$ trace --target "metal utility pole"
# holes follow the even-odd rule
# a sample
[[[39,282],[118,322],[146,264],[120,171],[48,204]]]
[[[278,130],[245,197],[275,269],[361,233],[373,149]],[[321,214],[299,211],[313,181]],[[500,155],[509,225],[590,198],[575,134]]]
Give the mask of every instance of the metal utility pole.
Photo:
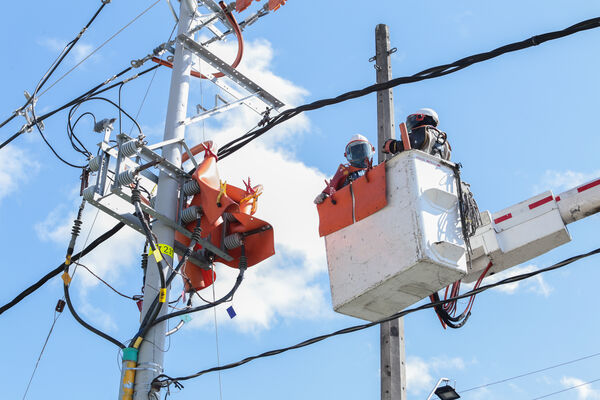
[[[190,74],[192,65],[192,56],[179,39],[176,44],[165,125],[164,140],[184,139],[185,127],[181,122],[185,120],[187,113]],[[166,320],[149,330],[139,350],[138,363],[134,389],[134,400],[147,400],[151,381],[162,372],[163,366]],[[156,210],[171,219],[176,220],[179,183],[161,170],[159,177],[156,204]],[[144,299],[142,313],[142,319],[147,313],[152,301],[158,293],[157,289],[160,285],[159,274],[155,260],[150,257],[144,284]],[[180,1],[178,35],[187,35],[195,10],[190,9],[190,2]],[[153,226],[153,231],[157,236],[159,244],[166,244],[172,248],[174,244],[174,230],[157,220]],[[162,155],[166,160],[177,166],[181,165],[182,146],[181,142],[164,147]],[[167,299],[158,316],[164,315],[167,310],[169,288],[167,288]],[[163,254],[169,262],[173,263],[173,258]],[[168,270],[164,269],[164,274],[168,275]]]
[[[406,400],[405,350],[404,341],[404,323],[402,318],[380,324],[381,362],[381,400]],[[385,161],[387,155],[382,152],[382,146],[386,140],[395,138],[394,119],[393,93],[392,89],[377,91],[377,106],[378,138],[377,143],[379,163]],[[390,48],[389,29],[386,24],[378,24],[375,30],[375,40],[376,54],[374,58],[377,83],[389,81],[392,75],[390,56],[396,50]]]

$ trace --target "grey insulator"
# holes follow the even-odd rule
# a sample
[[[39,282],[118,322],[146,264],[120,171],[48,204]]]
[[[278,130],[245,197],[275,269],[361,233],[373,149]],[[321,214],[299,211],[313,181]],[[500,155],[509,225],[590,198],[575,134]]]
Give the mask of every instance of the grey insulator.
[[[183,210],[181,214],[181,219],[184,224],[187,224],[196,220],[200,216],[201,212],[201,207],[196,206],[192,206]]]
[[[89,168],[91,172],[95,172],[99,170],[100,169],[102,157],[100,156],[96,156],[89,161]]]
[[[223,219],[229,222],[237,222],[237,219],[230,213],[223,213]]]
[[[224,238],[224,244],[226,248],[226,249],[231,250],[236,248],[242,246],[243,242],[243,236],[239,233],[234,233]]]
[[[183,191],[186,196],[191,196],[201,192],[201,190],[199,185],[197,181],[195,180],[191,180],[187,182],[186,182],[183,187]]]
[[[122,155],[126,157],[130,157],[138,153],[140,145],[140,142],[137,140],[131,140],[129,141],[124,143],[120,145],[120,150]]]
[[[135,182],[136,176],[137,174],[132,170],[128,170],[121,173],[117,176],[117,182],[122,186],[127,186]]]
[[[96,190],[96,185],[94,185],[87,187],[83,192],[83,198],[87,201],[93,201],[94,199],[94,194]]]

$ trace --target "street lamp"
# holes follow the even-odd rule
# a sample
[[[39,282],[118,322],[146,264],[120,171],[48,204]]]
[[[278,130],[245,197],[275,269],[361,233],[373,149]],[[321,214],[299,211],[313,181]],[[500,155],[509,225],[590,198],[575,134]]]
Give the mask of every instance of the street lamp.
[[[460,395],[448,384],[449,380],[448,378],[440,378],[434,388],[431,392],[427,399],[427,400],[431,400],[434,394],[441,400],[454,400],[460,398]],[[440,386],[441,382],[446,382],[446,385],[444,386]]]

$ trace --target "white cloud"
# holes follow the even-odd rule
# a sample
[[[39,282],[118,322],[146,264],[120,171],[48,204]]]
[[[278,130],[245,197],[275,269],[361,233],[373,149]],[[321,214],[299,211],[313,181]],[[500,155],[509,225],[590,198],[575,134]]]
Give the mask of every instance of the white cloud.
[[[439,357],[434,357],[427,361],[419,357],[413,356],[407,358],[406,370],[407,384],[407,391],[413,394],[417,395],[424,392],[426,393],[431,391],[439,378],[446,376],[452,379],[452,376],[447,376],[448,372],[465,369],[465,361],[459,357],[449,357],[445,356]]]
[[[566,376],[561,379],[561,384],[567,388],[578,386],[575,390],[577,394],[577,399],[582,400],[587,400],[600,399],[600,391],[594,389],[589,385],[584,385],[585,381],[574,377],[566,377]]]
[[[22,150],[11,145],[7,145],[0,153],[0,201],[5,197],[9,195],[16,190],[18,186],[26,181],[39,170],[40,165],[34,161]]]
[[[540,184],[535,186],[536,193],[552,189],[557,194],[562,191],[571,189],[581,184],[594,179],[600,177],[600,170],[584,173],[586,172],[580,172],[569,170],[564,171],[546,170],[543,175]]]
[[[98,308],[91,305],[84,297],[80,305],[75,305],[75,307],[85,320],[88,320],[90,324],[108,333],[113,333],[117,331],[117,325],[113,318],[112,318],[110,314]]]
[[[542,274],[539,274],[531,278],[521,281],[499,286],[493,289],[508,294],[515,294],[520,287],[527,291],[547,297],[550,295],[553,289],[543,278]],[[488,277],[484,279],[484,284],[490,284],[518,275],[536,271],[540,268],[534,265],[527,265],[525,266],[519,266],[508,269]]]

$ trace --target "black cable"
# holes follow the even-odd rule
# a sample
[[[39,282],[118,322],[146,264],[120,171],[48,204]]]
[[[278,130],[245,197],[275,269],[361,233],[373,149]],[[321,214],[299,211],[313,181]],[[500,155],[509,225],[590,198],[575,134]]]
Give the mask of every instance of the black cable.
[[[37,93],[48,80],[58,67],[80,39],[96,18],[108,2],[103,1],[101,5],[97,10],[89,21],[74,39],[66,45],[57,58],[51,65],[47,72],[42,76],[30,98],[6,120],[0,123],[0,129],[9,122],[30,104],[36,97]]]
[[[122,80],[99,91],[99,89],[117,78],[128,72],[134,68],[129,67],[120,72],[109,79],[89,90],[76,98],[53,110],[37,118],[35,122],[41,122],[57,113],[78,103],[83,99],[90,96],[103,93],[114,88],[122,83],[126,83],[160,67],[160,65],[155,65],[147,69],[128,78]],[[24,126],[1,144],[0,145],[0,150],[33,126],[33,121],[32,123]]]
[[[177,265],[169,275],[166,282],[166,286],[170,285],[172,281],[186,262],[193,251],[193,249],[199,240],[201,231],[200,224],[200,219],[198,219],[194,231],[193,231],[190,243],[184,252]],[[135,337],[143,337],[151,326],[153,326],[155,322],[155,318],[150,319],[150,315],[154,313],[154,310],[158,307],[159,297],[156,295],[146,314]]]
[[[160,317],[156,319],[152,325],[155,325],[161,322],[174,317],[178,316],[197,312],[205,310],[211,308],[215,307],[221,303],[229,301],[234,295],[243,281],[244,273],[247,268],[246,266],[240,266],[238,275],[234,284],[231,290],[225,295],[219,299],[213,302],[199,306],[179,311],[176,311]],[[241,256],[240,258],[240,265],[241,263]]]
[[[571,364],[577,362],[600,356],[600,352],[589,355],[550,366],[525,373],[500,380],[481,385],[467,389],[463,390],[461,388],[460,392],[463,393],[502,383],[516,379],[532,375],[537,373],[544,372],[548,370]]]
[[[116,339],[94,327],[89,324],[80,317],[76,311],[71,301],[69,290],[69,285],[66,280],[63,285],[65,299],[69,310],[75,319],[85,328],[119,347],[119,348],[124,349],[126,346],[122,343]],[[68,266],[65,266],[64,273],[68,275]]]
[[[0,315],[20,302],[26,297],[34,292],[42,286],[48,281],[59,274],[64,270],[65,264],[64,262],[60,266],[49,272],[35,283],[23,291],[11,301],[1,307],[0,308]],[[100,236],[92,242],[83,250],[72,257],[73,260],[78,260],[86,255],[96,248],[99,245],[104,242],[118,232],[118,231],[126,225],[120,222],[111,229]]]
[[[565,29],[534,36],[525,40],[500,47],[494,50],[466,57],[452,63],[429,68],[411,76],[395,78],[389,81],[369,86],[360,90],[354,90],[332,98],[320,100],[291,109],[285,110],[271,120],[263,127],[250,134],[244,135],[222,146],[218,153],[219,160],[226,157],[241,148],[279,124],[303,112],[314,110],[327,106],[364,96],[371,93],[395,87],[401,85],[439,77],[453,73],[467,67],[499,56],[507,53],[521,50],[582,31],[596,28],[600,26],[600,17],[596,17],[571,26]]]
[[[305,347],[335,336],[355,332],[423,310],[428,309],[461,299],[486,291],[495,287],[520,281],[537,275],[546,272],[561,268],[581,259],[600,253],[600,248],[588,252],[574,256],[559,262],[553,265],[539,270],[510,277],[495,283],[483,286],[460,295],[447,299],[432,303],[428,303],[396,313],[388,317],[375,321],[342,329],[335,332],[314,337],[294,345],[279,349],[268,351],[258,355],[248,357],[237,362],[232,363],[203,370],[191,375],[173,378],[164,374],[158,375],[151,384],[163,387],[167,386],[173,383],[198,377],[205,374],[212,372],[231,369],[240,366],[257,359],[277,355],[295,349]]]
[[[91,116],[93,120],[94,126],[96,123],[96,118],[93,113],[88,111],[83,113],[76,119],[74,123],[70,123],[72,119],[70,110],[67,120],[67,133],[70,140],[73,148],[78,152],[82,154],[87,157],[91,156],[91,153],[79,139],[75,134],[74,130],[81,119],[86,116]],[[82,147],[79,147],[74,143],[73,138],[78,144]]]

